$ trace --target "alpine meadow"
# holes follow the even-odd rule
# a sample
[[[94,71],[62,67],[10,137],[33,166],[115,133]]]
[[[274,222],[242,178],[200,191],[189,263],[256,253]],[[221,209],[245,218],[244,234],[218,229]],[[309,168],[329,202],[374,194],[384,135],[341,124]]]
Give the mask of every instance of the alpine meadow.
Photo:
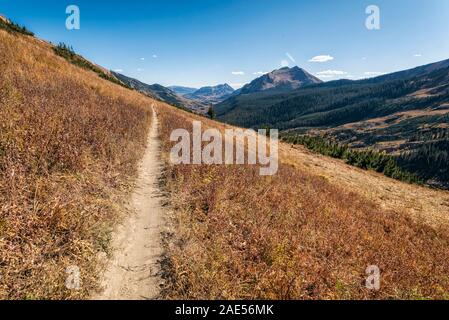
[[[249,316],[286,318],[283,310],[311,300],[449,300],[449,47],[447,41],[448,21],[442,12],[449,10],[446,1],[347,1],[220,1],[145,1],[113,2],[80,0],[68,6],[46,1],[0,1],[0,219],[0,300],[27,300],[147,300],[149,310],[162,312],[160,318]],[[411,32],[408,23],[411,16],[416,26]]]

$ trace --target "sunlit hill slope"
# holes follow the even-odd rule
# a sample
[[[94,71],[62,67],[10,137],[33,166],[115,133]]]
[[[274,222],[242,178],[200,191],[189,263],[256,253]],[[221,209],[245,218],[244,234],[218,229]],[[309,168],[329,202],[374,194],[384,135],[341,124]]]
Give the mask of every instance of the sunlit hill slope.
[[[449,193],[407,184],[349,166],[341,161],[314,154],[301,148],[281,143],[279,172],[275,176],[261,177],[256,166],[171,165],[167,158],[173,143],[169,140],[172,130],[180,128],[192,129],[192,120],[202,120],[204,129],[211,127],[224,129],[225,125],[156,101],[164,168],[162,186],[170,212],[168,230],[164,235],[165,256],[161,264],[165,281],[162,298],[211,299],[324,299],[449,298]],[[96,73],[74,65],[57,55],[51,45],[28,35],[0,29],[0,298],[23,299],[64,299],[89,298],[98,288],[98,276],[103,268],[100,257],[115,254],[110,245],[110,232],[128,211],[125,204],[136,173],[136,166],[146,145],[145,139],[151,119],[150,106],[155,100],[100,77]],[[378,292],[365,288],[366,267],[377,265],[381,272],[381,287]],[[65,285],[68,266],[79,266],[82,277],[81,290],[68,290]]]

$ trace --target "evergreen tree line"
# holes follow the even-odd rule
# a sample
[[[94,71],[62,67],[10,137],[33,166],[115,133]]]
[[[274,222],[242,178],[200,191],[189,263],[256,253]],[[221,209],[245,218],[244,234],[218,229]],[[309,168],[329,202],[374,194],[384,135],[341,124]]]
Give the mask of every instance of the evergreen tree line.
[[[393,156],[373,150],[353,150],[346,146],[326,139],[322,137],[311,136],[307,135],[302,135],[294,133],[283,134],[281,138],[285,142],[293,144],[300,144],[315,152],[338,159],[343,159],[348,164],[367,170],[372,170],[378,172],[395,179],[410,183],[423,183],[417,175],[406,170],[400,166],[396,158]]]
[[[29,30],[24,26],[20,26],[20,25],[13,22],[8,22],[1,19],[0,20],[0,29],[6,30],[7,31],[11,33],[18,33],[30,36],[34,36],[34,33]]]
[[[337,126],[346,123],[360,121],[376,117],[381,117],[404,111],[437,107],[446,102],[449,91],[449,86],[444,87],[440,84],[449,83],[449,67],[428,74],[407,79],[376,82],[372,80],[354,82],[345,80],[306,87],[289,93],[258,93],[239,96],[230,99],[217,106],[216,111],[220,120],[240,126],[256,128],[264,124],[269,124],[281,130],[296,128],[323,127]],[[428,97],[415,97],[410,94],[425,88],[436,88],[435,94],[431,93]]]
[[[60,43],[54,47],[54,52],[58,55],[62,57],[71,63],[75,65],[85,69],[90,70],[98,74],[98,76],[104,79],[127,88],[133,90],[121,81],[103,71],[102,69],[85,59],[74,51],[73,47],[68,45],[64,43]]]
[[[408,170],[412,171],[419,175],[422,179],[435,181],[440,185],[447,188],[449,187],[449,130],[441,130],[441,129],[434,132],[430,132],[417,137],[421,143],[418,147],[409,151],[403,152],[399,158],[400,165]]]

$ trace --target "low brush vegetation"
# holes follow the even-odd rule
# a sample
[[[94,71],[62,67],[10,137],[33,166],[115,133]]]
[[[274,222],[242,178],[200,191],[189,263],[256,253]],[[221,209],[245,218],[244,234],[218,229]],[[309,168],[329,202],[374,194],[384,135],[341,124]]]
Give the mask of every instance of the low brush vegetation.
[[[72,46],[67,45],[64,43],[60,43],[54,47],[54,52],[58,55],[64,58],[71,63],[87,70],[90,70],[98,74],[98,76],[104,79],[124,87],[132,90],[131,88],[113,76],[107,73],[102,69],[79,55],[75,52]]]
[[[0,299],[73,299],[86,298],[96,288],[98,272],[102,266],[98,254],[110,254],[109,242],[110,232],[125,210],[126,194],[130,188],[137,164],[145,146],[150,117],[151,100],[135,92],[117,86],[58,58],[49,44],[30,38],[17,37],[0,30],[0,239]],[[65,287],[67,276],[66,269],[72,266],[79,267],[81,274],[81,289],[71,290]]]
[[[171,299],[447,299],[449,284],[449,230],[443,227],[431,228],[426,224],[413,220],[404,212],[383,209],[357,194],[355,190],[350,190],[331,184],[327,180],[289,164],[281,163],[278,174],[271,177],[261,177],[256,166],[171,165],[167,162],[164,186],[171,196],[169,201],[173,207],[172,229],[166,240],[167,257],[164,261],[167,284],[163,297]],[[192,130],[192,119],[203,121],[203,129],[222,126],[212,121],[160,106],[158,113],[161,123],[161,133],[166,161],[171,147],[169,136],[173,129],[182,128]],[[381,290],[372,291],[365,288],[366,268],[370,265],[377,265],[381,271]]]
[[[322,137],[302,135],[289,133],[282,136],[282,140],[288,143],[305,145],[309,149],[315,152],[338,159],[342,159],[348,164],[367,170],[373,170],[377,172],[382,173],[388,177],[409,183],[415,183],[420,184],[422,183],[416,175],[408,172],[399,166],[396,158],[390,155],[373,150],[352,150],[347,146],[330,141],[329,141]]]

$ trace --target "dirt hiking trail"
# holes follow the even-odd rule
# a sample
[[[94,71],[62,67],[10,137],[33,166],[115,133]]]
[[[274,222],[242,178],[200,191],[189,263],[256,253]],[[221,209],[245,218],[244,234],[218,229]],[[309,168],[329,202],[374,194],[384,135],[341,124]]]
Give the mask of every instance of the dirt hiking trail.
[[[148,138],[145,154],[139,165],[136,187],[131,196],[131,206],[133,214],[126,218],[113,235],[112,245],[114,250],[114,255],[109,262],[101,284],[104,291],[92,298],[98,300],[131,300],[158,299],[161,281],[158,261],[162,255],[161,235],[164,217],[164,211],[161,205],[161,193],[158,187],[158,179],[162,166],[160,158],[160,143],[158,137],[158,122],[154,106],[152,106],[153,112],[152,123]]]

